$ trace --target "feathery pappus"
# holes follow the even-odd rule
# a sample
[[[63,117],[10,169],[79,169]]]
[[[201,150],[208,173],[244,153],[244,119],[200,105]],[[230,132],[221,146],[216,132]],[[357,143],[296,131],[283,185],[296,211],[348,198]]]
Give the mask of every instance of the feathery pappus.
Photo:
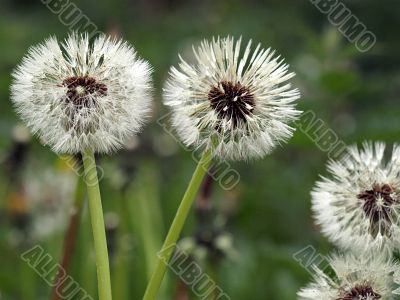
[[[124,41],[101,35],[91,43],[87,34],[72,33],[60,44],[56,38],[52,37],[40,44],[31,48],[20,64],[13,73],[13,81],[11,89],[13,103],[22,120],[38,135],[43,143],[52,147],[55,152],[75,154],[85,150],[101,153],[108,153],[122,147],[131,136],[139,131],[149,114],[151,107],[151,69],[148,63],[139,57],[133,47]]]
[[[172,122],[180,138],[186,146],[193,146],[199,148],[212,148],[215,155],[222,159],[243,160],[262,157],[271,152],[275,146],[288,140],[294,129],[288,124],[297,118],[300,112],[295,109],[295,102],[300,96],[299,90],[293,88],[289,81],[295,74],[288,71],[288,65],[270,49],[263,49],[260,44],[252,51],[250,40],[243,51],[240,39],[235,42],[233,37],[216,38],[211,41],[204,40],[198,48],[194,49],[195,63],[190,64],[180,57],[179,68],[172,67],[164,89],[164,103],[172,108]]]
[[[361,255],[346,254],[342,255],[337,254],[328,258],[328,265],[324,267],[325,270],[314,266],[314,281],[304,288],[298,291],[299,300],[391,300],[398,299],[400,292],[399,286],[394,276],[400,266],[380,253],[365,253]],[[334,274],[328,275],[326,271],[329,267]]]
[[[325,177],[318,181],[312,192],[312,206],[317,224],[321,226],[323,233],[334,243],[343,248],[358,251],[373,248],[385,249],[390,252],[400,248],[400,146],[394,145],[390,158],[385,159],[385,144],[380,142],[372,143],[367,141],[360,150],[355,145],[348,148],[345,156],[338,160],[331,160],[328,164],[329,178]]]

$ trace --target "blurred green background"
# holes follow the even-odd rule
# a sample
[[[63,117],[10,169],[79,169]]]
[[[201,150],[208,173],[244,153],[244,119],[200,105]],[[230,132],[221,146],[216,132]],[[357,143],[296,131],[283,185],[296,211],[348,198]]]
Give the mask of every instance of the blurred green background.
[[[115,299],[140,299],[157,253],[196,163],[156,121],[169,111],[162,105],[161,89],[170,65],[178,63],[178,52],[189,57],[192,44],[197,44],[204,38],[231,35],[259,42],[265,47],[272,47],[285,58],[297,75],[294,81],[303,95],[298,107],[304,111],[311,110],[348,145],[366,140],[383,140],[390,144],[397,141],[400,134],[400,40],[398,30],[400,26],[400,1],[348,0],[345,5],[377,36],[377,42],[371,50],[362,53],[340,33],[309,0],[221,1],[146,0],[71,1],[102,31],[121,36],[133,44],[141,56],[148,60],[154,68],[155,96],[153,120],[141,134],[128,145],[128,149],[109,157],[99,157],[99,165],[105,171],[101,186],[106,218]],[[321,235],[312,220],[309,194],[319,174],[324,174],[327,155],[299,129],[289,142],[261,161],[245,163],[232,163],[232,167],[241,174],[240,183],[233,190],[225,191],[216,182],[206,181],[193,213],[185,226],[182,245],[202,267],[232,299],[296,299],[296,291],[310,280],[310,274],[293,258],[293,254],[310,245],[325,255],[333,248]],[[65,162],[39,143],[35,137],[28,139],[12,107],[9,94],[10,74],[30,46],[41,42],[52,34],[64,38],[70,30],[41,1],[21,0],[0,0],[0,115],[0,158],[1,166],[0,189],[1,200],[0,213],[0,299],[13,300],[50,299],[51,287],[21,259],[20,254],[38,244],[51,255],[54,265],[62,258],[64,238],[74,197],[82,200],[82,188]],[[93,246],[87,209],[84,203],[74,252],[70,251],[71,263],[68,272],[93,298],[97,299]],[[170,273],[158,299],[197,299],[172,271]]]

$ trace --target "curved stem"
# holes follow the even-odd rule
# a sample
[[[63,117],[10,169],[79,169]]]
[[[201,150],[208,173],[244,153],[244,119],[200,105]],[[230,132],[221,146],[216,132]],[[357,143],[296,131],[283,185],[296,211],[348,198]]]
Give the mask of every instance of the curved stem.
[[[162,280],[166,271],[166,269],[178,239],[182,230],[183,226],[197,193],[205,174],[207,171],[212,159],[212,151],[210,150],[203,153],[184,195],[168,233],[158,257],[156,268],[148,284],[143,300],[154,300],[161,285]]]
[[[99,186],[98,181],[95,159],[93,152],[89,151],[82,152],[82,156],[85,172],[84,180],[87,186],[88,201],[93,233],[96,258],[99,298],[101,300],[112,300],[109,261],[107,246],[103,213]]]

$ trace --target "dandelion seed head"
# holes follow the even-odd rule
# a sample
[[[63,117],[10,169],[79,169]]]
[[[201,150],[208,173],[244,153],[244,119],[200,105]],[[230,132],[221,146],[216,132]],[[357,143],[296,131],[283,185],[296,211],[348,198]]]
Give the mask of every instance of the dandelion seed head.
[[[330,178],[324,177],[318,181],[312,192],[312,207],[318,225],[320,225],[324,234],[339,247],[356,251],[362,251],[368,248],[376,248],[390,252],[400,247],[400,149],[398,145],[394,145],[390,158],[385,159],[385,144],[377,142],[378,143],[364,143],[360,150],[355,146],[349,147],[344,158],[339,160],[329,162],[328,170],[331,174]]]
[[[300,112],[295,109],[295,102],[300,96],[298,90],[293,89],[289,81],[295,74],[288,71],[288,67],[281,58],[275,56],[275,52],[270,49],[262,49],[260,45],[251,50],[251,40],[243,50],[241,46],[241,39],[236,41],[231,37],[203,41],[199,47],[194,50],[195,64],[190,64],[181,58],[178,68],[172,67],[164,91],[164,103],[172,108],[172,122],[179,137],[186,146],[192,146],[205,149],[212,148],[216,156],[222,159],[243,160],[262,157],[269,153],[278,145],[288,140],[291,136],[294,130],[289,123],[297,119]]]
[[[31,48],[20,64],[13,73],[13,82],[11,88],[12,100],[19,115],[44,144],[50,145],[55,152],[73,154],[86,150],[101,153],[108,153],[123,147],[127,140],[137,133],[148,118],[151,107],[151,68],[147,62],[139,58],[134,48],[126,42],[103,35],[90,42],[87,34],[79,35],[73,32],[61,43],[55,38],[49,38],[43,43]]]
[[[319,266],[314,266],[314,281],[304,288],[299,291],[298,294],[300,300],[375,300],[382,299],[389,300],[396,299],[395,294],[399,294],[398,285],[393,276],[399,266],[389,258],[381,253],[377,252],[363,252],[355,256],[350,253],[343,255],[336,254],[328,258],[328,263],[329,269],[326,265],[322,270]],[[328,274],[327,269],[333,270],[333,274]]]

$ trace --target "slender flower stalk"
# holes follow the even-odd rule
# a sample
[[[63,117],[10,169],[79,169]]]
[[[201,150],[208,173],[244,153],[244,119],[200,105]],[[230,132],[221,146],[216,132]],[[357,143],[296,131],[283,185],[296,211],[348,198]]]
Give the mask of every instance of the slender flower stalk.
[[[85,182],[87,186],[88,200],[94,240],[94,245],[96,256],[96,261],[98,281],[99,299],[102,300],[112,300],[110,274],[109,261],[103,214],[100,191],[98,181],[95,159],[93,152],[89,151],[83,151],[82,156],[85,172]]]
[[[202,181],[209,167],[212,160],[212,151],[209,150],[204,152],[199,162],[183,197],[163,245],[162,249],[168,249],[174,246],[178,240],[184,224]],[[156,299],[156,296],[159,289],[172,253],[171,251],[160,259],[159,257],[156,268],[149,282],[143,300],[151,300]]]

